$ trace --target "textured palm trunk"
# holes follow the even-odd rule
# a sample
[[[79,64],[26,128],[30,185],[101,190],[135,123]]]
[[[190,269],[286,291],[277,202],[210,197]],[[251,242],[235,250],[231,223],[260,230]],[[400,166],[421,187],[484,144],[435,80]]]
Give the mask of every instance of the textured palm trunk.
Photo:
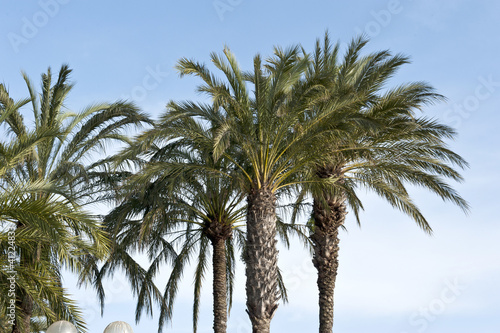
[[[226,333],[227,327],[227,282],[226,241],[232,237],[232,230],[231,226],[223,221],[221,222],[217,217],[209,216],[210,220],[205,222],[205,232],[211,242],[213,249],[213,255],[212,259],[213,265],[213,305],[214,323],[213,327],[215,333]]]
[[[21,323],[16,320],[12,328],[12,333],[30,333],[30,324],[31,318],[33,311],[33,300],[28,295],[23,295],[21,300],[16,300],[16,307],[20,307],[21,317]]]
[[[227,325],[227,283],[226,264],[225,239],[217,238],[213,240],[212,239],[213,251],[213,305],[214,323],[213,327],[215,333],[226,333]]]
[[[246,276],[247,312],[251,320],[253,333],[269,333],[271,321],[278,306],[277,263],[278,252],[276,246],[276,199],[274,194],[266,187],[252,191],[247,198],[248,205],[247,216],[247,244],[245,256],[246,270]]]
[[[339,241],[338,234],[339,230],[344,223],[347,212],[346,213],[345,197],[333,197],[325,192],[323,198],[315,198],[313,204],[314,232],[310,237],[313,243],[314,254],[313,257],[313,263],[318,272],[317,282],[319,293],[319,333],[332,333],[333,329],[334,307],[334,291],[338,266]],[[334,176],[340,176],[339,169],[328,168],[319,171],[318,175],[324,178]]]

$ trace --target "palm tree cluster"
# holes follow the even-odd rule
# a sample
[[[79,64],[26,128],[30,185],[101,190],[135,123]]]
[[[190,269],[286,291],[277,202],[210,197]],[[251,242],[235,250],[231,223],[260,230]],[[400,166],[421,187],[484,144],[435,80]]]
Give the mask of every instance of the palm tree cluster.
[[[67,297],[61,283],[61,269],[66,268],[78,274],[81,282],[94,285],[103,307],[105,296],[102,282],[119,268],[125,272],[137,299],[136,320],[145,312],[152,314],[155,302],[160,307],[159,330],[172,319],[174,302],[184,270],[194,257],[194,286],[193,331],[197,330],[202,283],[211,263],[213,280],[213,328],[216,333],[226,332],[234,285],[235,268],[240,258],[245,265],[246,281],[246,309],[254,332],[267,333],[280,301],[288,299],[278,265],[278,238],[288,246],[291,235],[299,237],[312,252],[319,293],[319,332],[333,332],[333,297],[338,265],[339,231],[343,229],[348,208],[358,221],[363,205],[358,193],[360,189],[372,191],[412,219],[427,233],[433,230],[408,193],[408,186],[420,186],[467,211],[468,204],[445,180],[462,181],[459,170],[468,164],[447,146],[446,141],[456,136],[454,130],[433,119],[418,114],[424,107],[445,99],[425,82],[410,82],[388,89],[388,82],[401,66],[410,62],[406,56],[385,51],[361,55],[367,40],[361,37],[353,39],[342,56],[339,44],[331,44],[327,33],[310,55],[302,47],[276,48],[269,58],[254,57],[252,71],[243,71],[228,47],[220,54],[212,53],[209,60],[222,77],[218,77],[204,64],[185,57],[176,66],[181,76],[194,75],[202,81],[197,90],[209,96],[208,102],[170,101],[158,121],[152,122],[132,104],[125,102],[90,106],[79,114],[66,111],[63,102],[72,85],[66,81],[71,70],[63,65],[56,84],[52,85],[50,71],[42,76],[42,92],[39,96],[26,76],[30,98],[18,101],[11,100],[4,86],[0,85],[0,122],[6,125],[9,141],[0,143],[0,209],[2,228],[0,242],[1,259],[0,286],[4,295],[8,293],[8,230],[15,229],[17,254],[14,261],[17,272],[14,333],[36,331],[59,319],[74,321],[82,331],[86,328],[76,303]],[[110,140],[124,144],[118,153],[87,164],[83,160],[97,160],[92,154]],[[114,204],[109,213],[101,217],[84,210],[84,206],[99,201]],[[31,102],[35,129],[25,127],[19,109]],[[155,279],[165,264],[173,268],[162,292],[156,285]],[[127,125],[149,124],[149,128],[132,139],[122,133]],[[285,204],[293,210],[289,222],[276,212]],[[150,266],[144,267],[133,258],[136,253],[146,253]],[[311,214],[306,224],[296,223],[297,217],[303,210]],[[1,298],[0,308],[7,314],[8,299]]]

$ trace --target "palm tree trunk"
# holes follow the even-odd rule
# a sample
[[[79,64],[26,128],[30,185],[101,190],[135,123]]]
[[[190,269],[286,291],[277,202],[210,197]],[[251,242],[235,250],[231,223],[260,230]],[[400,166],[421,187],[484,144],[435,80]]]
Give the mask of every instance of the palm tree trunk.
[[[226,262],[225,243],[225,239],[221,238],[216,238],[212,240],[213,252],[213,295],[214,333],[226,333],[227,323],[227,285]]]
[[[247,212],[247,242],[245,254],[246,274],[247,314],[248,312],[252,325],[253,333],[269,333],[271,320],[278,306],[277,263],[278,251],[276,247],[276,198],[270,189],[265,187],[252,191],[247,198],[248,205]]]
[[[332,333],[333,328],[334,290],[338,266],[338,257],[339,245],[338,232],[340,227],[344,224],[346,214],[346,207],[343,199],[337,200],[333,199],[327,200],[315,200],[313,204],[314,232],[310,237],[313,243],[314,252],[313,263],[318,272],[317,284],[319,291],[319,319],[320,323],[319,328],[319,333]],[[328,208],[324,207],[326,201]]]
[[[31,297],[27,295],[23,295],[20,299],[16,300],[16,307],[20,307],[21,317],[21,323],[16,319],[12,328],[12,333],[30,333],[30,324],[31,318],[33,311],[33,301]]]

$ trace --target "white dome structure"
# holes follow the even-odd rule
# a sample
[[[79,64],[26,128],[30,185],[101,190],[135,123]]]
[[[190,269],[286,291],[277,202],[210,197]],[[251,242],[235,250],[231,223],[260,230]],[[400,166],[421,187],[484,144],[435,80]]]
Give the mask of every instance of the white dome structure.
[[[71,323],[67,321],[58,321],[54,323],[47,329],[46,333],[78,333],[76,327]]]
[[[132,327],[127,323],[122,321],[117,321],[110,323],[105,329],[103,333],[133,333]]]

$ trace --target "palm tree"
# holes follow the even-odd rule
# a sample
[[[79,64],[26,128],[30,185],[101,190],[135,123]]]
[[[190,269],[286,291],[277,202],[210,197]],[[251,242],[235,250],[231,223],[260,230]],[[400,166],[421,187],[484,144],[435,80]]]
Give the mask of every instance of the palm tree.
[[[196,107],[179,110],[175,117],[191,117],[203,119],[209,123],[214,134],[213,154],[215,159],[228,158],[239,170],[241,188],[247,198],[247,235],[245,255],[246,275],[247,309],[253,328],[253,332],[269,332],[271,320],[278,306],[279,295],[276,238],[277,219],[276,215],[277,195],[289,187],[305,181],[299,177],[315,159],[311,146],[325,136],[332,137],[342,136],[343,128],[336,128],[336,119],[344,119],[349,116],[354,100],[341,101],[334,109],[326,109],[321,118],[311,118],[304,122],[305,111],[318,101],[316,97],[321,91],[321,76],[305,81],[304,76],[309,64],[309,59],[303,55],[299,46],[284,50],[276,48],[273,56],[263,64],[260,56],[254,57],[254,71],[250,73],[242,72],[229,49],[224,49],[224,58],[212,53],[211,62],[224,74],[226,82],[218,79],[202,64],[186,59],[181,59],[177,67],[183,75],[196,75],[205,82],[198,89],[212,97],[213,108]],[[254,95],[250,95],[246,84],[252,85]]]
[[[308,76],[326,75],[328,83],[327,104],[318,104],[308,110],[307,118],[317,118],[332,102],[337,103],[349,95],[357,96],[359,103],[357,124],[362,120],[363,126],[352,125],[352,129],[340,140],[323,141],[316,149],[324,153],[309,173],[309,178],[333,181],[325,185],[318,181],[309,186],[304,186],[299,201],[309,192],[313,198],[312,220],[313,226],[310,238],[314,248],[313,263],[318,272],[317,282],[319,291],[320,323],[319,331],[323,333],[332,332],[333,322],[333,297],[338,265],[339,229],[343,227],[348,206],[352,209],[359,224],[358,211],[363,207],[356,190],[361,187],[372,190],[396,208],[408,215],[426,232],[431,233],[431,228],[419,209],[412,201],[406,189],[406,184],[417,185],[428,189],[443,199],[450,201],[466,211],[469,205],[442,178],[450,178],[455,181],[461,181],[462,177],[452,166],[464,167],[468,164],[458,155],[450,150],[444,141],[454,137],[455,133],[452,129],[429,118],[415,116],[415,111],[443,99],[431,86],[420,82],[404,84],[392,89],[386,89],[386,84],[400,66],[408,62],[408,58],[401,55],[392,56],[389,51],[375,52],[361,58],[360,53],[367,41],[362,38],[353,39],[342,62],[338,61],[338,44],[332,47],[327,34],[322,48],[317,41],[314,58],[308,72]]]
[[[139,136],[135,145],[124,150],[118,158],[122,161],[133,161],[140,170],[128,179],[121,190],[124,194],[121,202],[106,218],[108,229],[116,238],[116,246],[120,252],[148,249],[149,258],[152,263],[146,274],[154,277],[157,273],[161,262],[172,261],[173,268],[163,296],[166,303],[161,307],[159,322],[159,331],[167,320],[171,319],[174,301],[178,290],[178,284],[184,269],[196,251],[197,255],[194,285],[193,327],[196,333],[199,311],[200,293],[208,262],[209,243],[212,247],[214,332],[221,333],[226,331],[228,306],[231,302],[235,261],[235,239],[242,245],[242,231],[236,228],[242,225],[244,214],[244,207],[241,203],[241,194],[235,186],[229,174],[229,161],[222,159],[215,161],[211,152],[213,139],[210,132],[205,132],[201,124],[190,118],[184,118],[174,122],[170,121],[170,110],[167,110],[161,121],[151,130]],[[187,135],[175,138],[181,132],[196,132],[200,135],[195,141]],[[112,266],[111,261],[101,270],[101,275],[108,274],[107,269]],[[178,106],[171,102],[169,109],[175,110]],[[180,249],[178,255],[173,251],[177,245]],[[121,256],[115,256],[115,262],[121,262]],[[140,311],[141,299],[136,310]]]
[[[21,182],[16,175],[22,168],[22,163],[32,155],[36,146],[52,136],[48,131],[44,133],[27,133],[18,140],[10,142],[0,142],[0,160],[2,161],[0,171],[0,223],[2,230],[0,234],[0,253],[2,253],[0,267],[0,288],[3,296],[0,306],[3,314],[8,314],[1,319],[5,330],[9,327],[15,332],[33,330],[45,321],[40,318],[56,320],[58,316],[74,321],[81,329],[85,328],[80,312],[61,285],[59,272],[54,262],[46,259],[42,252],[47,245],[54,243],[51,251],[71,265],[79,264],[72,259],[84,251],[100,255],[89,243],[76,238],[68,232],[76,225],[80,225],[78,232],[89,237],[94,237],[100,233],[95,222],[77,206],[64,197],[68,196],[44,180]],[[1,108],[0,123],[6,120],[16,112],[19,107],[29,102],[17,103],[10,99],[4,87],[0,85]],[[26,263],[28,253],[34,253],[37,260],[31,265]],[[36,318],[25,316],[22,307],[31,309]],[[25,300],[20,309],[18,295]],[[25,262],[21,263],[21,253]]]
[[[108,142],[128,142],[127,138],[119,132],[130,125],[136,126],[149,121],[132,105],[124,102],[91,105],[78,114],[65,110],[64,102],[73,85],[67,82],[71,71],[67,65],[62,65],[56,81],[53,85],[50,67],[47,73],[42,75],[42,91],[39,96],[28,77],[23,74],[30,96],[28,100],[14,102],[4,87],[0,85],[0,118],[8,129],[6,136],[12,140],[1,144],[0,159],[8,162],[2,165],[0,176],[2,203],[2,223],[13,223],[19,248],[17,263],[19,278],[17,284],[16,305],[18,312],[12,332],[26,332],[32,316],[40,311],[50,322],[60,319],[72,320],[83,330],[84,325],[73,303],[63,292],[60,276],[62,266],[78,273],[83,271],[84,256],[93,255],[101,259],[109,249],[109,242],[96,218],[80,207],[95,199],[88,183],[97,175],[95,171],[100,163],[85,165],[83,161],[89,159]],[[34,128],[30,129],[25,123],[20,108],[29,102],[32,108]],[[37,280],[37,270],[45,271]]]

